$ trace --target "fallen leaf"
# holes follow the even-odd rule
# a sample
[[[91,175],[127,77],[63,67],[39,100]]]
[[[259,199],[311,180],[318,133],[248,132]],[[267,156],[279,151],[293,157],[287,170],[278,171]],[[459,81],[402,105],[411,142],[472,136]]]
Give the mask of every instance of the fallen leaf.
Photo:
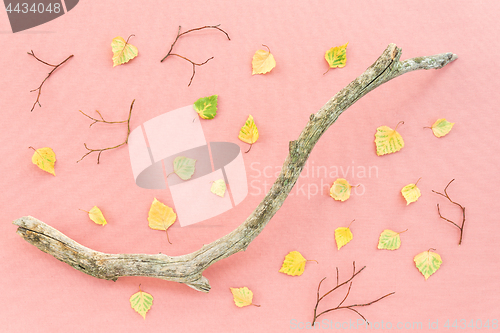
[[[330,196],[336,200],[339,201],[343,201],[347,200],[350,196],[352,187],[347,180],[342,178],[337,178],[333,183],[330,189]]]
[[[128,43],[128,39],[135,35],[130,35],[126,42],[122,37],[119,36],[113,39],[111,45],[113,53],[113,58],[112,56],[113,63],[113,67],[126,63],[138,55],[138,48]]]
[[[269,72],[276,66],[276,62],[273,55],[270,52],[269,48],[266,46],[268,49],[268,51],[262,50],[257,50],[253,56],[252,63],[252,75],[257,74],[264,74]]]
[[[417,186],[419,179],[415,184],[411,183],[402,188],[401,192],[404,198],[406,199],[407,205],[418,200],[421,195],[421,193],[418,187]]]
[[[171,207],[167,206],[159,201],[155,197],[154,200],[150,207],[148,215],[149,228],[157,230],[165,230],[167,234],[167,240],[168,238],[168,234],[167,229],[175,222],[176,218],[176,214]]]
[[[142,291],[139,286],[140,291],[134,294],[130,297],[130,303],[132,308],[141,315],[144,319],[146,318],[146,314],[150,309],[152,305],[153,301],[153,296],[150,294]]]
[[[211,186],[211,192],[221,197],[224,197],[226,189],[226,185],[223,179],[219,179],[219,180],[214,181]]]
[[[396,130],[399,125],[394,130],[387,126],[382,126],[377,128],[377,131],[375,135],[375,140],[377,152],[378,156],[396,152],[404,147],[404,142],[402,137]],[[403,121],[399,123],[404,123]]]
[[[297,251],[292,251],[286,255],[281,268],[280,268],[279,272],[284,273],[288,275],[295,276],[299,276],[303,274],[306,262],[309,261],[316,261],[314,260],[307,260]]]
[[[200,98],[194,104],[195,111],[199,114],[200,117],[204,119],[213,119],[216,115],[217,111],[218,95],[212,95],[212,96]]]
[[[442,264],[442,260],[439,254],[432,252],[429,250],[416,255],[414,258],[414,261],[418,270],[423,274],[426,280],[439,269],[441,264]]]
[[[325,54],[325,58],[328,63],[329,67],[328,71],[333,68],[341,68],[345,66],[346,64],[346,48],[348,44],[347,42],[346,44],[329,49]]]
[[[401,243],[400,234],[408,230],[406,230],[398,233],[394,231],[387,229],[381,233],[379,238],[378,249],[394,250],[398,249],[401,245]]]
[[[230,288],[232,295],[233,293],[233,298],[236,305],[236,306],[241,307],[252,305],[259,307],[260,307],[260,305],[256,305],[252,303],[253,296],[253,292],[246,287],[241,287],[243,288]]]
[[[446,135],[450,132],[452,128],[455,123],[448,122],[445,118],[440,118],[442,119],[439,119],[433,124],[431,128],[433,132],[433,133],[437,138],[442,137]]]
[[[257,141],[259,137],[259,133],[253,118],[250,114],[244,125],[240,130],[238,138],[242,141],[247,143],[250,144],[250,149],[246,152],[249,152],[253,144]]]
[[[35,151],[32,157],[32,162],[36,165],[41,169],[55,176],[55,172],[54,167],[56,161],[56,157],[54,152],[51,148],[47,147],[36,149],[36,151],[33,147],[29,147]]]
[[[355,220],[351,221],[351,222],[348,227],[340,227],[336,229],[335,230],[335,238],[337,245],[339,251],[341,247],[342,247],[348,243],[353,239],[353,235],[349,227]]]
[[[177,174],[182,180],[187,180],[191,178],[195,171],[195,167],[196,159],[192,159],[187,157],[181,156],[179,156],[174,159],[173,163],[174,169],[173,173]]]
[[[103,215],[101,210],[96,206],[94,206],[88,213],[90,219],[97,224],[98,224],[103,226],[107,224],[107,222]]]

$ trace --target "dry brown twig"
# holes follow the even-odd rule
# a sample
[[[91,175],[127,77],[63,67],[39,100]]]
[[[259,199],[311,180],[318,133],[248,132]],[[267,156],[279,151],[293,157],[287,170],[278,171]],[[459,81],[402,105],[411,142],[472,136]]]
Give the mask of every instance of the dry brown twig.
[[[458,206],[462,211],[462,222],[460,227],[457,223],[456,223],[446,218],[441,215],[439,203],[438,202],[437,207],[438,213],[440,218],[452,224],[460,230],[459,246],[460,245],[461,245],[463,237],[464,226],[466,219],[465,211],[465,207],[458,203],[453,201],[449,196],[447,192],[449,185],[456,179],[452,179],[447,185],[444,190],[444,194],[433,190],[431,191],[446,198],[452,203]]]
[[[97,164],[99,164],[100,160],[101,153],[104,151],[118,148],[128,143],[128,139],[130,134],[130,121],[133,107],[135,99],[131,103],[129,114],[127,120],[119,121],[106,121],[103,117],[101,113],[97,110],[96,111],[99,115],[101,119],[97,119],[90,116],[84,113],[83,111],[79,110],[81,113],[93,121],[89,126],[90,127],[99,122],[101,123],[112,124],[127,123],[127,135],[125,141],[115,146],[106,148],[98,149],[92,149],[87,147],[86,143],[84,143],[85,148],[89,151],[84,155],[83,155],[81,159],[76,162],[78,163],[91,153],[98,152]]]
[[[179,256],[170,256],[163,254],[111,254],[99,252],[85,247],[39,220],[29,216],[22,217],[12,222],[19,227],[17,231],[26,241],[78,270],[97,278],[115,280],[123,276],[148,276],[183,283],[197,290],[207,292],[211,289],[207,278],[203,276],[204,270],[219,261],[246,249],[251,242],[256,238],[280,208],[297,181],[313,148],[322,135],[338,118],[341,114],[358,100],[377,87],[403,74],[422,69],[440,69],[458,58],[452,53],[447,53],[408,59],[400,62],[401,49],[391,43],[378,59],[367,70],[334,96],[316,113],[309,116],[309,120],[297,140],[289,142],[288,147],[289,153],[275,182],[264,198],[250,215],[240,226],[230,233],[192,253]]]
[[[367,267],[365,266],[356,271],[355,262],[353,262],[353,269],[352,276],[347,280],[339,284],[339,277],[338,266],[336,269],[337,276],[336,277],[336,286],[330,290],[320,297],[320,288],[322,283],[326,278],[326,277],[321,280],[318,285],[317,294],[317,300],[314,309],[313,319],[311,323],[312,323],[313,327],[318,317],[322,315],[332,311],[344,309],[350,310],[356,313],[367,322],[366,318],[357,310],[353,308],[358,307],[368,306],[381,300],[389,296],[394,294],[395,292],[389,293],[373,301],[366,303],[359,304],[343,305],[349,295],[352,285],[352,280]],[[341,287],[348,283],[350,283],[347,292],[345,296],[342,300],[336,307],[328,309],[318,313],[318,307],[321,300]]]
[[[37,103],[41,108],[41,105],[39,101],[41,95],[42,89],[43,86],[46,81],[52,74],[56,70],[67,61],[75,55],[71,55],[57,65],[53,65],[46,62],[40,59],[34,54],[33,50],[31,50],[31,54],[29,51],[27,54],[32,56],[37,60],[40,62],[53,68],[41,83],[38,88],[34,89],[29,92],[38,91],[37,98],[33,105],[31,109],[31,113],[36,105]]]
[[[220,23],[219,25],[211,26],[205,26],[188,30],[182,33],[180,32],[181,30],[181,26],[179,26],[177,36],[173,43],[171,45],[170,49],[167,54],[160,62],[163,62],[167,57],[172,56],[176,56],[185,60],[191,63],[192,65],[193,72],[189,83],[188,86],[190,86],[195,75],[195,70],[196,66],[201,66],[205,64],[210,60],[214,58],[215,57],[210,57],[205,61],[201,63],[196,63],[191,60],[188,58],[175,53],[172,53],[173,48],[177,41],[180,37],[187,34],[191,32],[198,31],[204,29],[215,29],[220,31],[225,34],[229,41],[230,39],[229,34],[220,28],[219,29]]]

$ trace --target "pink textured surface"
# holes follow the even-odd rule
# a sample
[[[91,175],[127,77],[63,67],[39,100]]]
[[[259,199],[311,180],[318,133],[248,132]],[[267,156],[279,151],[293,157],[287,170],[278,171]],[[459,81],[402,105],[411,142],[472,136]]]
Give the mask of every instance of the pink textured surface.
[[[342,280],[350,274],[352,261],[367,268],[355,281],[347,303],[367,302],[393,290],[397,294],[360,311],[372,322],[422,322],[425,331],[429,322],[438,320],[441,328],[447,319],[485,320],[500,319],[498,297],[499,266],[498,169],[500,162],[498,134],[499,1],[264,1],[108,1],[81,1],[69,14],[27,31],[12,35],[5,11],[0,10],[0,38],[3,50],[0,60],[1,217],[0,240],[1,332],[130,332],[138,330],[180,332],[293,332],[292,322],[310,322],[318,281],[327,275],[324,287],[332,287],[338,266]],[[248,216],[264,196],[287,153],[288,141],[295,139],[309,118],[334,94],[370,66],[391,41],[403,49],[403,58],[447,52],[457,53],[460,59],[442,70],[409,73],[376,89],[347,110],[322,138],[311,155],[308,166],[284,205],[247,250],[217,263],[204,272],[213,289],[206,295],[180,284],[148,278],[126,277],[114,282],[94,279],[43,253],[19,238],[11,221],[27,214],[36,217],[90,248],[111,253],[165,253],[173,256],[188,253],[230,232]],[[205,222],[181,229],[176,222],[169,231],[171,246],[162,232],[151,230],[147,224],[147,213],[153,197],[171,205],[169,190],[144,190],[134,184],[127,148],[103,153],[100,166],[92,155],[76,164],[85,151],[83,143],[95,148],[121,143],[125,132],[123,125],[96,125],[89,129],[89,121],[78,110],[91,114],[97,109],[111,120],[125,119],[132,99],[136,98],[132,126],[211,94],[219,94],[219,113],[215,119],[202,122],[207,141],[230,141],[247,148],[236,136],[249,113],[255,117],[261,136],[249,154],[244,156],[250,186],[248,198],[234,209]],[[217,23],[231,35],[230,42],[218,31],[202,31],[179,39],[175,51],[196,61],[216,57],[198,70],[188,89],[191,65],[178,57],[160,63],[181,24],[185,29]],[[404,119],[399,131],[407,142],[405,148],[394,155],[376,157],[373,140],[377,125],[393,126]],[[452,198],[468,207],[463,246],[457,246],[458,230],[438,217],[435,203],[441,203],[443,214],[457,221],[460,211],[430,190],[442,190],[451,178],[457,179],[448,190]],[[112,68],[110,43],[113,37],[135,34],[130,42],[139,48],[139,56],[127,65]],[[433,247],[445,260],[440,270],[426,281],[414,266],[413,256]],[[251,76],[250,59],[262,43],[270,46],[278,66],[266,76]],[[29,111],[36,96],[28,90],[36,88],[49,69],[25,53],[32,49],[42,59],[54,63],[75,55],[47,81],[41,99],[42,107]],[[294,249],[320,264],[308,263],[304,275],[293,278],[277,272],[285,255]],[[328,197],[326,188],[336,178],[335,170],[353,183],[363,184],[347,202],[339,203]],[[57,155],[56,178],[41,171],[31,163],[31,147],[52,147]],[[145,321],[130,308],[128,299],[140,286],[154,296],[154,304]],[[326,49],[348,42],[346,67],[321,75],[328,69],[323,56]],[[410,230],[402,235],[402,246],[397,252],[381,251],[376,248],[379,233],[385,229]],[[236,308],[228,287],[248,286],[254,293],[254,302],[262,307]],[[354,240],[338,252],[334,242],[334,229],[353,220]],[[443,116],[457,124],[449,135],[439,140],[424,128]],[[421,200],[407,207],[399,191],[402,187],[420,178]],[[110,223],[104,227],[93,224],[79,208],[87,210],[99,205]],[[328,313],[324,318],[336,322],[358,319],[354,311]],[[333,306],[343,294],[323,304]]]

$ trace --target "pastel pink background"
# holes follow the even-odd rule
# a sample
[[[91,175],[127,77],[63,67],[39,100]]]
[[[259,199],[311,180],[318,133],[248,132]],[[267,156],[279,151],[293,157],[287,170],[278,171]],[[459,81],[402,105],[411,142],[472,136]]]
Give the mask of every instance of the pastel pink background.
[[[350,275],[353,260],[367,268],[355,280],[347,303],[367,302],[394,290],[396,294],[361,311],[370,322],[422,322],[426,331],[428,321],[463,319],[500,319],[498,297],[499,266],[498,167],[500,163],[498,132],[498,73],[500,1],[261,1],[81,1],[72,11],[58,19],[24,32],[12,35],[5,11],[0,10],[0,39],[3,51],[0,58],[1,220],[0,277],[1,295],[0,325],[2,332],[129,332],[137,330],[171,332],[287,332],[293,330],[290,321],[310,322],[318,281],[327,275],[324,288],[333,286],[336,266],[343,280]],[[460,59],[440,71],[413,72],[381,86],[355,104],[325,133],[310,156],[309,166],[376,167],[379,174],[364,178],[349,174],[347,180],[364,185],[365,193],[340,203],[323,194],[307,196],[307,189],[335,179],[304,174],[278,213],[246,251],[212,265],[205,273],[213,288],[207,295],[180,284],[149,278],[127,277],[114,282],[92,278],[43,253],[20,238],[11,222],[24,215],[33,215],[89,248],[112,253],[163,253],[174,255],[189,253],[235,229],[251,213],[275,178],[273,170],[282,165],[290,140],[296,139],[306,122],[328,99],[371,65],[391,41],[403,49],[403,58],[447,52],[457,53]],[[197,225],[181,228],[176,222],[168,232],[173,245],[168,244],[164,233],[149,229],[146,217],[153,197],[171,205],[169,191],[144,190],[134,185],[127,148],[103,153],[97,166],[95,154],[76,164],[85,151],[83,143],[99,148],[122,142],[124,126],[96,125],[89,129],[90,121],[77,110],[92,114],[97,108],[110,120],[125,119],[132,99],[136,99],[131,124],[133,128],[162,113],[193,103],[197,98],[218,93],[220,109],[216,118],[202,123],[208,141],[232,141],[247,149],[236,137],[248,114],[254,115],[261,137],[245,158],[251,194],[237,208]],[[190,88],[191,65],[174,57],[160,64],[176,34],[178,25],[186,29],[219,23],[231,36],[230,42],[218,31],[203,31],[181,38],[174,51],[199,62],[214,56],[208,64],[199,68]],[[373,143],[376,126],[393,126],[403,119],[406,123],[398,129],[406,141],[405,149],[395,154],[377,157]],[[468,208],[463,245],[458,247],[458,230],[438,217],[435,203],[441,203],[443,215],[458,221],[461,211],[430,191],[441,190],[454,177],[448,194]],[[130,41],[139,48],[139,56],[124,66],[112,68],[111,38],[136,34]],[[445,263],[427,282],[414,266],[413,256],[435,247]],[[270,47],[278,66],[267,76],[251,76],[251,56],[263,43]],[[304,275],[294,278],[277,272],[285,255],[294,249],[320,264],[308,263]],[[47,81],[41,99],[42,107],[29,112],[36,95],[28,91],[37,87],[50,69],[25,53],[32,49],[42,59],[55,63],[75,55]],[[56,177],[43,172],[31,163],[31,147],[52,147],[57,154]],[[129,307],[129,298],[140,286],[154,296],[154,304],[145,321]],[[387,228],[399,231],[408,228],[398,252],[376,250],[379,233]],[[349,42],[346,68],[327,71],[325,50]],[[243,286],[253,289],[256,307],[236,308],[228,287]],[[339,251],[334,244],[334,229],[353,220],[354,240]],[[449,135],[439,140],[424,128],[443,116],[457,124]],[[420,178],[421,199],[408,207],[399,192],[402,187]],[[110,223],[104,227],[93,224],[79,208],[89,210],[94,204],[100,207]],[[355,313],[344,309],[321,317],[337,322],[359,319]],[[335,306],[343,296],[344,291],[321,306]]]

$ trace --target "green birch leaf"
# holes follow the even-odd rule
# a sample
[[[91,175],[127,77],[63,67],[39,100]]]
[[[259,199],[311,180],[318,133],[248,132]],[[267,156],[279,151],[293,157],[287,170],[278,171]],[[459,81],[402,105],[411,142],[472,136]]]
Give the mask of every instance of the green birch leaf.
[[[348,43],[345,44],[337,47],[333,47],[326,52],[325,54],[325,58],[329,65],[329,69],[334,68],[341,68],[345,66],[346,64],[346,48],[348,44]]]
[[[445,118],[441,118],[443,119],[438,119],[432,126],[431,128],[433,132],[434,135],[439,138],[446,135],[450,132],[452,128],[455,123],[448,122]]]
[[[138,290],[140,291],[134,294],[130,297],[130,303],[132,308],[137,312],[145,319],[147,313],[151,307],[153,302],[153,296],[141,290]]]
[[[212,96],[200,98],[194,104],[194,108],[201,118],[206,119],[212,119],[216,116],[217,110],[218,95],[212,95]]]
[[[378,249],[395,250],[399,248],[401,244],[401,242],[399,234],[401,234],[388,229],[385,229],[381,234],[379,238]]]
[[[442,264],[442,260],[439,254],[432,252],[429,250],[416,255],[414,258],[414,261],[418,270],[423,274],[426,280],[439,269],[441,264]]]
[[[182,156],[179,156],[174,159],[173,163],[174,169],[174,173],[178,175],[181,179],[186,180],[190,179],[194,173],[195,171],[195,165],[196,161],[197,160]]]

